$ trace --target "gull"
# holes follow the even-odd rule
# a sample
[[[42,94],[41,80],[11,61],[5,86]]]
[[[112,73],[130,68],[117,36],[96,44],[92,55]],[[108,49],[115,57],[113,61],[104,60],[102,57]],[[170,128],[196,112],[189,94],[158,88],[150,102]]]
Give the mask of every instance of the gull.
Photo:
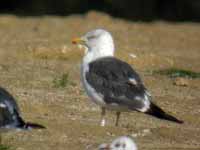
[[[13,129],[16,130],[26,130],[37,129],[41,129],[46,128],[43,126],[38,124],[27,122],[26,123],[20,115],[19,107],[18,106],[15,99],[14,98],[9,92],[4,89],[5,88],[0,87],[0,132],[3,132],[8,131]]]
[[[118,126],[118,124],[121,112],[126,111],[136,111],[151,115],[158,118],[167,120],[172,121],[178,123],[182,123],[184,122],[166,113],[152,101],[152,97],[148,91],[145,87],[140,77],[136,71],[127,63],[119,59],[114,57],[115,48],[113,39],[110,33],[103,29],[96,29],[86,33],[83,37],[73,39],[71,43],[76,44],[83,46],[85,49],[85,54],[82,61],[81,68],[81,80],[84,88],[86,92],[93,102],[100,106],[102,110],[101,115],[101,120],[100,125],[105,127],[105,120],[106,110],[112,110],[116,111],[116,120],[115,125]]]
[[[98,149],[99,150],[137,150],[137,147],[135,143],[130,137],[126,136],[122,136],[117,138],[110,144],[101,144]]]

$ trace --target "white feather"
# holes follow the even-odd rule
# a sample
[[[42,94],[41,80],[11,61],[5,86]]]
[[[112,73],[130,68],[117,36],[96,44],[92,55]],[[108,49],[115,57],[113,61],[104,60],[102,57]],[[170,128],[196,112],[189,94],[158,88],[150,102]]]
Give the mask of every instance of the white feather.
[[[139,109],[138,110],[142,112],[147,112],[145,111],[149,110],[150,106],[150,101],[147,95],[145,93],[144,96],[143,100],[144,104],[144,107],[143,107]]]
[[[2,108],[6,108],[7,107],[4,103],[0,103],[0,107]]]
[[[129,78],[129,80],[133,85],[137,85],[137,81],[133,78]]]

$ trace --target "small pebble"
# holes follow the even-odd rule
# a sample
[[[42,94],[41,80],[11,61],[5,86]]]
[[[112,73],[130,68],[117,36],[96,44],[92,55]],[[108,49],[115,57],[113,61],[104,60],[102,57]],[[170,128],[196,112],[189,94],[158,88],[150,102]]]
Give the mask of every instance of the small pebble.
[[[184,77],[179,77],[175,79],[173,84],[177,86],[188,86],[189,84],[189,79],[183,78]]]
[[[131,53],[128,55],[133,58],[136,58],[137,56],[135,54]]]

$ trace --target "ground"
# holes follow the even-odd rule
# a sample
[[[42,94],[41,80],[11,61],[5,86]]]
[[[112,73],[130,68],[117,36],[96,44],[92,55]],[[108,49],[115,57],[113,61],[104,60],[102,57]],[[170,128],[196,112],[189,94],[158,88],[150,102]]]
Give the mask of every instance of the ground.
[[[200,150],[200,79],[188,79],[187,84],[183,86],[174,85],[174,80],[166,76],[150,73],[155,70],[174,68],[172,67],[200,72],[200,27],[198,23],[174,23],[159,21],[146,23],[140,22],[134,22],[113,18],[107,15],[95,12],[91,12],[84,16],[76,16],[60,17],[52,16],[30,17],[18,17],[10,15],[0,15],[0,69],[1,73],[0,78],[0,85],[10,91],[16,99],[21,109],[21,113],[25,120],[42,124],[46,126],[47,130],[34,130],[30,132],[11,132],[2,134],[2,144],[10,146],[10,149],[25,150],[64,150],[68,149],[79,150],[84,149],[88,150],[97,149],[98,145],[102,143],[109,142],[118,136],[125,135],[132,136],[136,142],[140,150],[153,150],[162,149],[169,150],[192,149]],[[84,92],[81,85],[79,73],[81,60],[83,52],[75,46],[71,44],[71,38],[82,35],[86,32],[96,28],[104,28],[111,32],[114,37],[116,45],[116,57],[126,61],[132,65],[138,72],[141,76],[146,86],[153,96],[153,101],[169,113],[184,121],[184,124],[177,124],[157,119],[141,113],[133,112],[126,112],[122,114],[119,127],[114,127],[115,116],[115,112],[108,112],[107,117],[107,124],[104,128],[99,126],[100,116],[100,108],[92,103]],[[130,54],[136,55],[136,58],[131,57]],[[61,78],[66,77],[65,81]]]

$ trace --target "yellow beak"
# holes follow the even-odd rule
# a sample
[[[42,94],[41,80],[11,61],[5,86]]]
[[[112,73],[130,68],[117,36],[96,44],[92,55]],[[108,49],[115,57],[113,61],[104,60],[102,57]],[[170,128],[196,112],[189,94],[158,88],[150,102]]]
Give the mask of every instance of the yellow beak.
[[[74,44],[78,44],[85,43],[85,42],[86,41],[81,38],[75,38],[73,39],[72,40],[73,45]]]

